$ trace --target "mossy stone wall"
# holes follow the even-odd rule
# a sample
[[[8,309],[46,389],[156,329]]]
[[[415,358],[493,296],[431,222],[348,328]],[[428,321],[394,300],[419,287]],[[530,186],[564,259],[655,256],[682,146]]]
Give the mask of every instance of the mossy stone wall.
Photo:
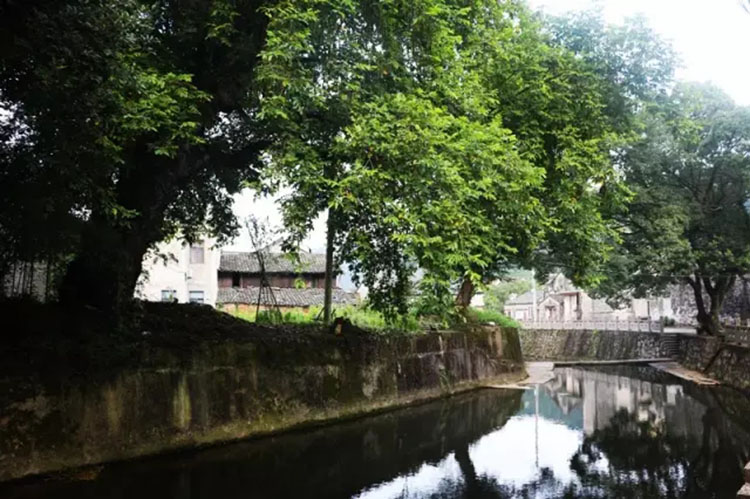
[[[517,379],[524,374],[517,330],[485,327],[470,332],[453,332],[416,335],[380,335],[358,334],[335,336],[322,333],[310,333],[208,342],[181,349],[142,347],[132,365],[80,375],[72,371],[54,377],[0,372],[0,480],[4,480],[227,441],[352,416],[472,388],[491,381]]]

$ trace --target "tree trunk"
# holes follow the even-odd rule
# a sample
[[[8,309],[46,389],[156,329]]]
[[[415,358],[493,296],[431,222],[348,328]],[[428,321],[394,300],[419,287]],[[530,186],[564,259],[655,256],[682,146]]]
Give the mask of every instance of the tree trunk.
[[[168,206],[186,185],[190,172],[189,158],[184,152],[175,158],[154,160],[147,147],[143,146],[133,152],[132,163],[140,166],[123,174],[116,187],[116,201],[118,205],[134,212],[133,216],[126,219],[110,215],[106,206],[93,210],[82,235],[77,254],[67,268],[61,284],[60,302],[73,306],[88,305],[108,314],[116,321],[133,301],[136,284],[141,273],[143,258],[149,249],[164,238],[164,217]]]
[[[333,266],[335,235],[335,226],[333,210],[329,208],[327,223],[326,256],[325,267],[324,302],[324,322],[327,326],[331,322],[332,310],[332,296],[334,264]]]
[[[79,252],[68,267],[61,286],[61,301],[67,305],[78,306],[87,305],[113,315],[113,319],[121,315],[132,302],[137,281],[141,273],[143,258],[152,243],[159,240],[159,236],[154,235],[154,229],[149,230],[140,223],[117,228],[103,219],[92,220],[83,235]]]
[[[455,304],[460,311],[464,311],[467,310],[471,303],[471,300],[474,294],[475,288],[474,284],[470,278],[464,277],[458,292],[455,300]]]
[[[114,188],[116,205],[134,213],[126,218],[111,215],[110,206],[98,206],[94,208],[83,232],[76,256],[68,266],[61,285],[60,301],[69,305],[90,305],[116,318],[132,303],[144,256],[151,247],[165,238],[165,213],[183,191],[190,188],[191,179],[197,170],[205,166],[210,159],[207,151],[198,147],[184,147],[172,158],[154,156],[147,141],[133,146],[129,153],[128,164],[137,165],[130,169],[123,169]]]
[[[711,281],[711,277],[704,277],[697,273],[694,278],[688,278],[688,282],[692,287],[697,308],[698,334],[714,336],[721,334],[720,314],[723,303],[727,293],[731,288],[735,280],[735,276],[723,276],[716,279],[715,283]],[[704,298],[704,290],[709,299],[709,305],[707,308]]]

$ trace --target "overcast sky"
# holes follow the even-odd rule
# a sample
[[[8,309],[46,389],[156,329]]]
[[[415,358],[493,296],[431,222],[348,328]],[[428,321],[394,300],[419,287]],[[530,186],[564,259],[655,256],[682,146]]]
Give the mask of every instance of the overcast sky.
[[[554,14],[572,10],[581,10],[595,6],[602,6],[606,21],[620,24],[628,17],[642,13],[656,32],[671,42],[682,58],[683,67],[677,73],[678,79],[700,81],[711,81],[720,87],[742,105],[750,105],[750,15],[740,5],[740,0],[612,0],[606,1],[584,0],[528,0],[532,6]]]
[[[729,94],[738,103],[750,106],[750,14],[743,10],[738,0],[528,0],[531,6],[554,14],[600,6],[608,22],[618,24],[628,17],[642,13],[655,31],[672,43],[682,60],[682,66],[677,72],[678,79],[698,81],[711,81]],[[252,213],[261,218],[268,218],[274,224],[281,226],[281,218],[271,198],[255,201],[253,192],[246,192],[236,197],[235,211],[241,219]],[[325,239],[325,225],[323,217],[319,217],[315,224],[315,229],[304,245],[316,252],[323,251]],[[249,250],[249,244],[245,235],[239,238],[231,248],[238,250]]]

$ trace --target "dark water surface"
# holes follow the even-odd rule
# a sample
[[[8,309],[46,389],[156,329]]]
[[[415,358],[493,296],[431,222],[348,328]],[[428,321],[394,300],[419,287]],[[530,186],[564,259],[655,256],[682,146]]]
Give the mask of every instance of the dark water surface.
[[[612,367],[599,369],[556,369],[556,379],[534,391],[482,390],[432,403],[328,427],[165,457],[107,466],[93,480],[41,482],[0,486],[0,497],[18,498],[45,497],[80,498],[197,499],[220,498],[396,498],[625,497],[734,497],[742,482],[741,469],[750,458],[750,398],[726,388],[706,388],[683,382],[649,368]]]

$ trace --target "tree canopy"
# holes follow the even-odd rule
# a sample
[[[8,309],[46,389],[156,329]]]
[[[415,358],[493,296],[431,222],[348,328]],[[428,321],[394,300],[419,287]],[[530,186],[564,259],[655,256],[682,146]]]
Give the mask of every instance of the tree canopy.
[[[173,0],[30,2],[11,0],[0,6],[0,192],[7,201],[0,215],[0,263],[52,257],[67,263],[61,298],[114,311],[130,301],[145,252],[176,233],[192,242],[207,233],[225,242],[238,228],[231,209],[232,194],[249,185],[272,192],[282,185],[292,189],[283,203],[289,250],[296,248],[320,212],[329,211],[329,247],[339,263],[348,263],[357,281],[368,286],[372,305],[391,317],[405,312],[414,270],[422,268],[421,297],[439,308],[449,305],[459,283],[458,306],[466,306],[476,286],[490,281],[512,266],[563,269],[577,284],[595,283],[620,235],[613,219],[627,198],[617,156],[635,137],[636,118],[645,103],[662,98],[671,80],[672,51],[638,20],[612,29],[593,13],[553,19],[532,13],[523,2],[432,0],[397,2],[313,0],[180,2]]]
[[[682,282],[693,287],[701,332],[712,334],[719,332],[719,314],[724,298],[737,277],[750,270],[750,109],[737,106],[721,91],[709,85],[678,84],[669,97],[645,107],[639,115],[642,125],[640,137],[624,153],[621,160],[627,183],[634,195],[628,211],[618,218],[623,228],[623,241],[609,268],[608,277],[600,291],[613,296],[663,291],[667,285]]]
[[[242,181],[254,177],[263,140],[253,127],[253,71],[265,36],[266,16],[260,12],[261,2],[216,0],[212,2],[193,2],[120,0],[116,1],[24,2],[11,0],[0,7],[0,99],[4,114],[0,176],[4,203],[0,231],[11,234],[1,242],[4,262],[20,259],[35,260],[49,251],[71,260],[62,287],[62,299],[112,310],[131,301],[145,251],[178,232],[191,240],[206,232],[225,239],[237,228],[231,209],[231,194],[239,189]],[[31,230],[22,230],[27,223],[36,223]]]
[[[365,3],[284,4],[272,18],[271,28],[298,33],[272,40],[264,51],[260,80],[269,86],[260,111],[278,135],[269,152],[269,179],[293,187],[284,204],[285,221],[294,233],[289,246],[302,239],[321,210],[329,209],[329,233],[334,230],[337,259],[350,265],[358,279],[369,287],[372,303],[383,311],[404,312],[410,276],[416,266],[424,270],[420,294],[445,306],[454,283],[463,280],[459,303],[467,306],[475,285],[492,279],[510,265],[536,266],[548,270],[562,266],[578,282],[594,282],[617,235],[609,215],[626,199],[610,152],[629,137],[632,115],[641,97],[662,92],[671,71],[671,52],[642,24],[620,29],[606,28],[599,17],[547,20],[532,14],[522,3],[477,1],[463,5],[446,2],[418,2],[404,9],[397,3],[366,10]],[[635,39],[648,45],[644,48],[634,47]]]

